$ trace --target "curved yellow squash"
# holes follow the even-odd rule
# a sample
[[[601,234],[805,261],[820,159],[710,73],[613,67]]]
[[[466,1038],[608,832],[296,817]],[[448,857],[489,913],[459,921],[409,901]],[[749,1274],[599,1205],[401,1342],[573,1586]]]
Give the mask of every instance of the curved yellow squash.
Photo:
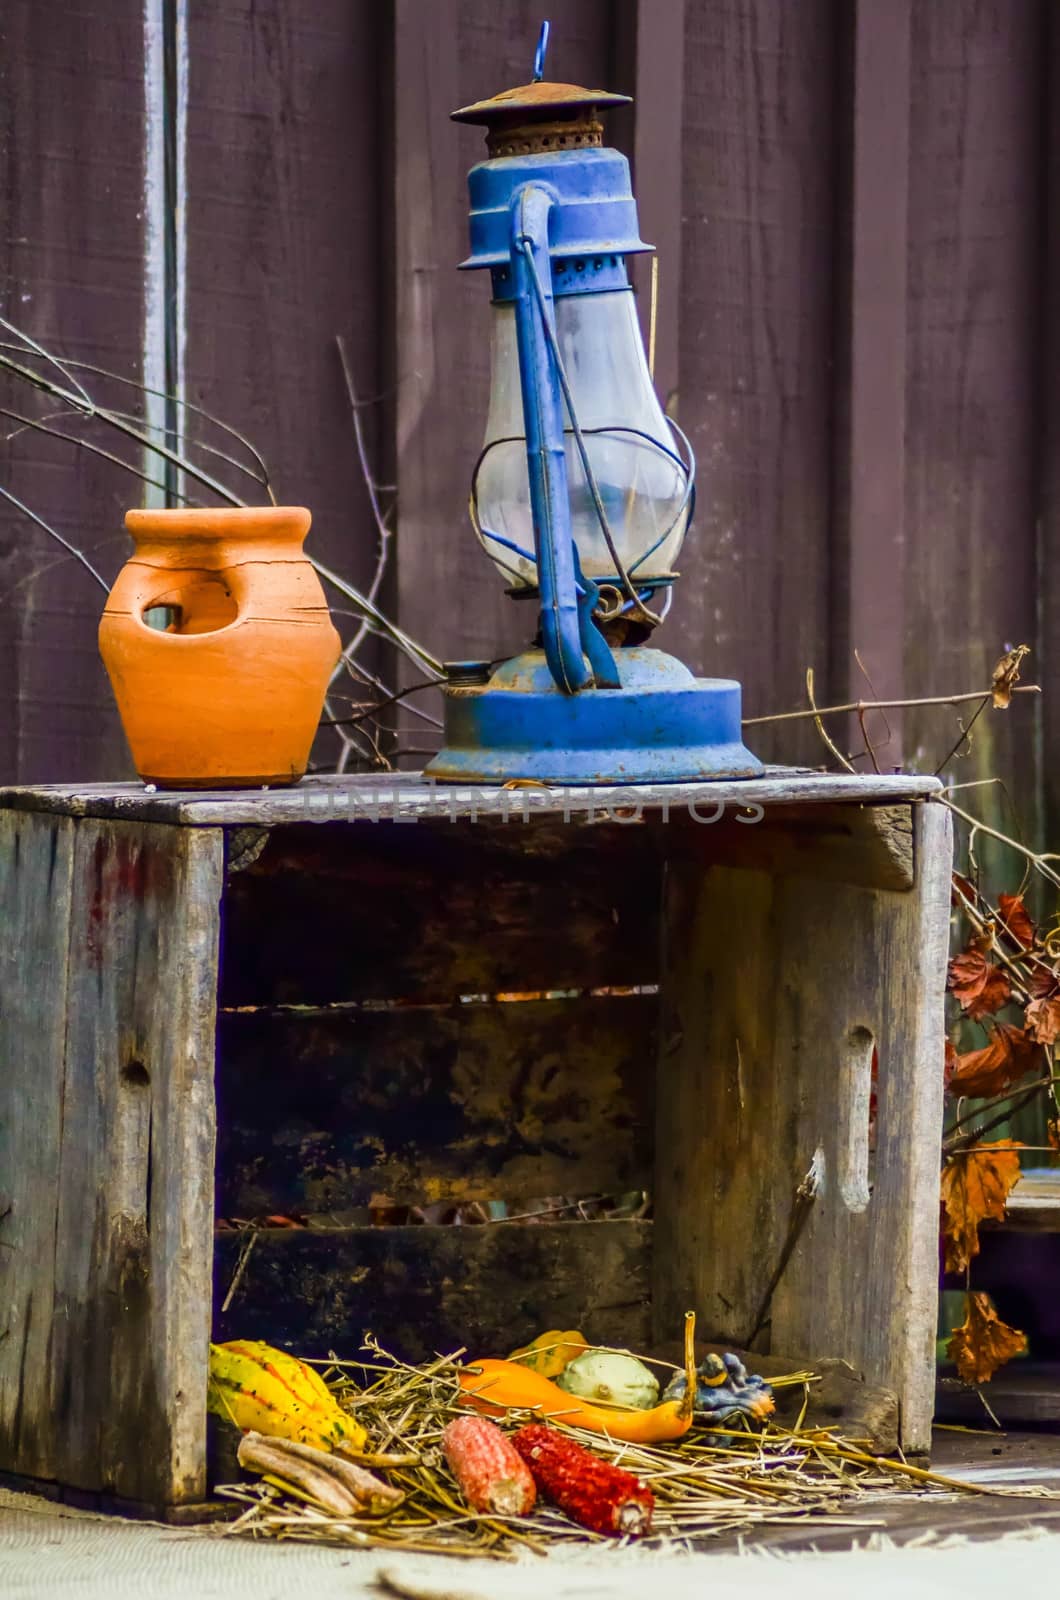
[[[368,1440],[365,1430],[338,1404],[316,1371],[300,1360],[261,1341],[234,1341],[210,1346],[207,1409],[233,1423],[240,1431],[253,1431],[330,1450],[343,1441],[355,1450],[363,1450]]]

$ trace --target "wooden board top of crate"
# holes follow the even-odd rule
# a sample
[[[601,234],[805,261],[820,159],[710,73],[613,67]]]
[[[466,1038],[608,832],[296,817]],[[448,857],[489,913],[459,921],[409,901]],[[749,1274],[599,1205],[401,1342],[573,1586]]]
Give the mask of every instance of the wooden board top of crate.
[[[664,815],[683,811],[704,821],[717,819],[719,806],[732,809],[821,803],[892,804],[927,798],[942,791],[938,778],[907,774],[829,774],[775,766],[763,778],[686,783],[567,787],[450,785],[431,782],[417,772],[308,777],[291,789],[154,792],[138,782],[9,787],[0,789],[0,809],[159,822],[189,826],[269,827],[289,823],[387,820],[399,822],[474,817],[521,820],[534,816],[607,816],[623,822],[646,812]]]

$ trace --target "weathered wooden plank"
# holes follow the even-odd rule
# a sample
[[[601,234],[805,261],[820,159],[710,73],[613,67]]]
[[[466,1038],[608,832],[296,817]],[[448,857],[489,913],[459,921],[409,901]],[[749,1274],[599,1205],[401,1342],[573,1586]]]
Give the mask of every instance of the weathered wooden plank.
[[[268,827],[291,823],[353,821],[407,823],[419,817],[445,820],[506,819],[517,833],[523,820],[543,815],[585,821],[635,820],[638,809],[665,817],[691,813],[700,822],[715,816],[718,805],[735,808],[847,801],[871,804],[915,799],[939,792],[942,783],[928,775],[819,773],[779,767],[754,780],[719,780],[700,783],[519,789],[427,783],[414,773],[307,778],[290,790],[250,793],[244,791],[147,794],[139,783],[0,788],[0,808],[51,811],[58,814],[123,818],[197,826]]]
[[[1039,648],[1043,664],[1060,660],[1060,297],[1050,291],[1042,296],[1040,469],[1041,473],[1040,564]],[[1051,198],[1045,208],[1043,284],[1052,285],[1060,281],[1060,207],[1053,198],[1060,193],[1060,26],[1054,9],[1049,9],[1044,55],[1046,145],[1043,182],[1039,192]],[[1042,696],[1044,812],[1042,838],[1060,838],[1060,708],[1053,695]]]
[[[461,996],[651,984],[657,976],[656,924],[660,870],[653,840],[646,829],[554,829],[537,831],[467,826],[377,827],[366,823],[276,830],[252,866],[231,876],[226,901],[221,1000],[226,1007],[275,1003],[320,1005],[353,1000],[453,1001]]]
[[[906,437],[906,693],[915,694],[980,687],[1006,644],[1034,643],[1039,597],[1035,573],[1036,520],[1039,513],[1037,412],[1042,345],[1040,275],[1043,120],[1042,26],[1049,7],[952,0],[913,7],[909,206],[908,387]],[[1037,836],[1039,775],[1035,755],[1036,697],[1027,696],[1003,716],[981,716],[970,751],[950,773],[962,781],[1001,777],[1006,788],[981,791],[976,806],[1011,832],[1013,803],[1025,837]],[[929,711],[905,713],[906,748],[942,759],[956,735],[952,716]]]
[[[691,851],[701,863],[712,861],[732,867],[755,868],[776,875],[811,877],[819,880],[893,890],[910,890],[914,883],[914,806],[833,804],[810,807],[771,806],[755,827],[731,812],[710,828],[694,826],[689,818],[679,817],[674,821],[675,843],[679,849]]]
[[[216,1241],[214,1338],[258,1338],[311,1355],[357,1356],[365,1329],[374,1333],[392,1352],[412,1361],[465,1347],[470,1355],[503,1355],[549,1326],[580,1327],[591,1341],[642,1348],[649,1333],[648,1304],[652,1223],[625,1221],[601,1222],[362,1228],[320,1234],[297,1230],[263,1231],[257,1237],[226,1313],[221,1313],[244,1238],[238,1233],[220,1233]]]
[[[860,0],[838,12],[839,26],[852,34],[843,42],[854,69],[837,73],[844,128],[840,141],[839,234],[843,264],[837,281],[841,324],[837,343],[835,553],[832,641],[837,689],[847,698],[901,698],[904,693],[905,460],[907,320],[911,0]],[[887,767],[902,761],[902,712],[869,718],[869,730]],[[871,690],[856,663],[855,650],[871,675]],[[852,749],[861,747],[860,731],[851,727]]]
[[[485,155],[481,129],[468,129],[449,122],[450,111],[509,85],[479,76],[464,98],[462,7],[454,0],[438,0],[426,8],[412,0],[396,0],[394,11],[394,195],[396,290],[396,370],[400,375],[396,409],[396,453],[400,486],[399,533],[402,556],[397,575],[398,613],[402,627],[446,657],[508,655],[521,646],[530,618],[504,598],[503,581],[474,538],[467,521],[468,482],[482,440],[488,397],[489,291],[478,273],[457,274],[456,265],[466,254],[466,170]],[[459,595],[458,607],[439,607],[440,595]]]
[[[5,62],[0,157],[3,172],[4,224],[0,239],[0,307],[4,316],[63,357],[89,361],[138,380],[142,373],[144,154],[143,6],[103,8],[65,0],[43,7],[30,0],[8,0],[0,11],[0,55]],[[87,572],[5,499],[0,501],[0,773],[24,781],[96,778],[132,770],[95,640],[103,594]],[[105,577],[112,578],[125,554],[123,511],[140,500],[140,486],[128,473],[97,456],[5,420],[0,435],[0,482],[91,559]],[[56,406],[15,380],[5,380],[4,405],[41,418]],[[131,390],[91,379],[94,391],[127,410]],[[124,448],[89,426],[84,436],[121,453]],[[139,465],[135,446],[124,454]]]
[[[277,1212],[320,1212],[365,1202],[378,1191],[399,1202],[614,1193],[651,1184],[655,996],[631,995],[501,1004],[366,1011],[228,1013],[219,1018],[217,1195],[219,1214],[245,1218]]]
[[[394,199],[396,300],[397,446],[401,559],[397,574],[399,619],[403,627],[446,658],[497,657],[525,647],[535,621],[533,606],[512,604],[504,595],[505,583],[472,534],[467,517],[468,486],[485,427],[489,377],[490,287],[483,272],[458,274],[457,263],[467,255],[467,170],[486,157],[484,130],[450,123],[450,111],[529,80],[540,17],[527,7],[470,6],[453,0],[397,0],[394,9]],[[569,0],[554,27],[546,76],[596,87],[608,79],[610,7],[605,0]]]
[[[1060,1421],[1060,1386],[1057,1381],[1059,1374],[1055,1363],[1020,1361],[1001,1371],[982,1391],[965,1383],[955,1376],[943,1375],[939,1377],[936,1412],[940,1421],[976,1429],[980,1427],[983,1413],[983,1399],[987,1398],[1003,1430],[1047,1430],[1052,1433]],[[1049,1471],[1049,1479],[1055,1479],[1056,1471]]]
[[[213,1050],[219,888],[223,877],[221,835],[88,820],[77,825],[74,849],[65,1077],[57,1221],[50,1413],[56,1475],[65,1484],[162,1505],[203,1499],[205,1485],[205,1388],[214,1139]]]
[[[614,76],[608,87],[633,96],[634,107],[615,110],[609,117],[610,139],[630,155],[642,237],[655,247],[658,288],[656,308],[654,382],[665,408],[678,405],[681,290],[682,185],[683,165],[681,158],[684,80],[685,0],[668,0],[663,7],[650,0],[612,0]],[[627,264],[638,298],[641,326],[646,348],[650,348],[651,257],[630,257]]]
[[[1009,1196],[1004,1222],[990,1225],[1008,1232],[1040,1232],[1053,1234],[1060,1233],[1060,1173],[1050,1170],[1025,1172]]]
[[[901,1399],[903,1447],[920,1451],[929,1448],[934,1369],[939,1138],[941,1134],[943,1010],[952,830],[946,809],[929,804],[916,810],[917,886],[906,895],[715,868],[700,876],[671,867],[664,958],[656,1139],[654,1315],[664,1330],[690,1298],[701,1313],[704,1335],[747,1343],[768,1309],[767,1338],[775,1349],[846,1359],[871,1382],[895,1389]],[[789,1234],[795,1188],[813,1169],[819,1192],[768,1308],[763,1303]],[[869,1156],[872,1046],[880,1056],[875,1160]]]
[[[835,9],[830,0],[724,0],[687,0],[684,63],[682,330],[679,419],[698,456],[701,492],[696,523],[682,553],[672,619],[659,641],[698,669],[742,680],[748,714],[768,713],[799,702],[807,667],[814,666],[822,694],[828,669],[829,533],[832,470],[833,200]],[[762,757],[821,760],[820,746],[811,724],[753,729],[752,748]]]
[[[0,1468],[43,1479],[55,1477],[56,1441],[49,1391],[56,1243],[56,1215],[63,1105],[63,1073],[73,822],[68,819],[25,816],[0,813],[0,1092],[0,1279],[3,1283],[3,1309],[0,1313]]]
[[[372,470],[384,482],[392,375],[386,362],[388,201],[385,174],[387,100],[388,8],[362,0],[321,0],[292,5],[286,0],[228,0],[221,6],[190,0],[188,26],[187,204],[180,221],[186,241],[187,396],[247,435],[264,456],[280,503],[304,503],[314,514],[307,549],[344,578],[366,588],[375,568],[378,538],[358,457],[336,338],[342,336],[363,408],[361,413]],[[211,468],[249,502],[264,502],[264,491],[216,460]],[[334,762],[335,742],[322,734],[317,757]],[[370,667],[377,649],[369,636],[358,655]],[[344,639],[353,633],[357,622],[336,614]],[[331,590],[328,601],[341,610],[348,603]]]

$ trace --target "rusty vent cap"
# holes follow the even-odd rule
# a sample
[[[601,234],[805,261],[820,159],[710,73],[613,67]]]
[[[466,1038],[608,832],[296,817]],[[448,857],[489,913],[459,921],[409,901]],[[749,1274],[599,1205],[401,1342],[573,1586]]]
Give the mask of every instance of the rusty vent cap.
[[[610,107],[632,103],[630,96],[563,83],[532,82],[505,91],[493,97],[456,110],[451,115],[452,120],[491,127],[502,121],[543,117],[576,119],[579,115],[598,107]]]

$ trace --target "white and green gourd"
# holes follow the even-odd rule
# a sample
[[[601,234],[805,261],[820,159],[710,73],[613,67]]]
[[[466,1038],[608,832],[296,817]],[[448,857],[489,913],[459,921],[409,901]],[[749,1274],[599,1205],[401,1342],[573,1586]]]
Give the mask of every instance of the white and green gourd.
[[[630,1354],[617,1351],[590,1349],[570,1362],[555,1380],[560,1388],[587,1401],[598,1402],[636,1409],[650,1409],[658,1402],[659,1382],[642,1362]]]

